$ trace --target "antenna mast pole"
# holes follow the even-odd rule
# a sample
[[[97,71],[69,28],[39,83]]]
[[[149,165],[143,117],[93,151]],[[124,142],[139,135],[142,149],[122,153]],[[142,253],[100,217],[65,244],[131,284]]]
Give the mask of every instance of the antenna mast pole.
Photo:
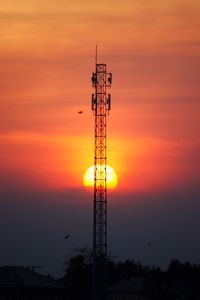
[[[95,142],[94,159],[94,198],[93,209],[94,207],[93,216],[93,300],[102,297],[102,290],[106,288],[107,276],[107,151],[106,147],[107,141],[107,126],[106,122],[108,113],[111,108],[111,96],[106,90],[111,87],[112,79],[112,74],[106,70],[106,64],[100,63],[97,62],[97,47],[96,45],[95,62],[95,71],[92,75],[92,84],[95,91],[92,95],[92,108],[95,118],[95,131],[94,138]]]

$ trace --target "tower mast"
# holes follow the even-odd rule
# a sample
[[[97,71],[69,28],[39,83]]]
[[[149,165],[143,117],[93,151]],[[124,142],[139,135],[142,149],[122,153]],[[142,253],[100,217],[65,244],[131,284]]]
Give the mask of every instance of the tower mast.
[[[93,72],[91,80],[95,91],[92,95],[92,108],[95,118],[95,131],[94,170],[94,198],[93,209],[94,207],[93,216],[93,299],[94,299],[100,296],[102,289],[106,287],[107,275],[107,209],[107,148],[106,150],[107,142],[107,126],[106,122],[108,113],[111,108],[111,96],[106,90],[111,86],[112,80],[112,74],[107,72],[106,64],[100,63],[97,62],[97,48],[96,46],[95,68],[95,72]]]

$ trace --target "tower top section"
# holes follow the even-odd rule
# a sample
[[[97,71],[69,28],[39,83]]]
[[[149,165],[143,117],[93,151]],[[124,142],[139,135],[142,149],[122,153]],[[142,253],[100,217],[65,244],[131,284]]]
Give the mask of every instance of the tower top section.
[[[95,87],[99,84],[100,79],[102,78],[102,74],[104,74],[104,83],[106,86],[107,87],[111,87],[112,81],[112,74],[110,71],[109,74],[106,70],[106,64],[100,63],[102,64],[96,64],[96,71],[92,73],[91,82],[92,80],[92,86]]]
[[[100,63],[96,63],[96,68],[95,72],[92,73],[92,75],[91,79],[93,88],[95,88],[95,93],[92,94],[92,110],[98,113],[99,107],[100,109],[103,105],[105,109],[105,111],[109,111],[111,108],[111,94],[107,92],[107,88],[110,88],[112,83],[112,74],[111,72],[107,72],[106,64]]]

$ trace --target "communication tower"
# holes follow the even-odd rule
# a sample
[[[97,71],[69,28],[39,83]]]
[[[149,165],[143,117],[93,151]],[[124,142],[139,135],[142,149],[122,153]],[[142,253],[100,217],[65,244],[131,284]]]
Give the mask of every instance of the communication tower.
[[[107,274],[107,148],[107,118],[109,111],[111,108],[111,95],[106,91],[111,87],[112,79],[112,73],[108,72],[107,73],[106,64],[101,63],[97,63],[97,55],[96,53],[95,71],[92,75],[92,84],[95,91],[92,95],[92,108],[95,118],[95,139],[94,162],[94,198],[93,209],[94,207],[93,216],[93,299],[99,298],[99,296],[104,288],[106,288]]]

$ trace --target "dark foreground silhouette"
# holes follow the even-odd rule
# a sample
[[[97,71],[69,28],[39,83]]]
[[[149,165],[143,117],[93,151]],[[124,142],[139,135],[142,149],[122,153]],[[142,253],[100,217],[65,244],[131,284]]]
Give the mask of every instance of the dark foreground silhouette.
[[[111,257],[108,258],[108,285],[106,293],[108,300],[157,300],[157,299],[162,300],[187,300],[200,299],[200,265],[192,264],[188,262],[182,263],[177,260],[172,260],[168,267],[167,271],[161,271],[160,268],[153,266],[144,266],[140,263],[130,259],[123,261],[116,261]],[[73,299],[82,300],[91,299],[92,279],[92,259],[91,252],[87,249],[79,249],[72,256],[67,258],[66,265],[66,272],[64,277],[61,281],[68,287],[69,296]]]
[[[101,295],[97,300],[196,300],[200,300],[200,265],[194,264],[187,262],[183,263],[176,260],[172,260],[167,270],[163,272],[160,268],[153,266],[145,266],[140,263],[130,259],[123,261],[116,261],[110,255],[107,265],[107,288],[102,289],[98,296]],[[15,266],[0,267],[0,299],[3,300],[81,300],[92,300],[92,258],[91,251],[86,248],[76,250],[71,256],[67,258],[65,265],[65,273],[64,277],[58,280],[54,280],[48,276],[41,275],[28,267],[13,267]]]

